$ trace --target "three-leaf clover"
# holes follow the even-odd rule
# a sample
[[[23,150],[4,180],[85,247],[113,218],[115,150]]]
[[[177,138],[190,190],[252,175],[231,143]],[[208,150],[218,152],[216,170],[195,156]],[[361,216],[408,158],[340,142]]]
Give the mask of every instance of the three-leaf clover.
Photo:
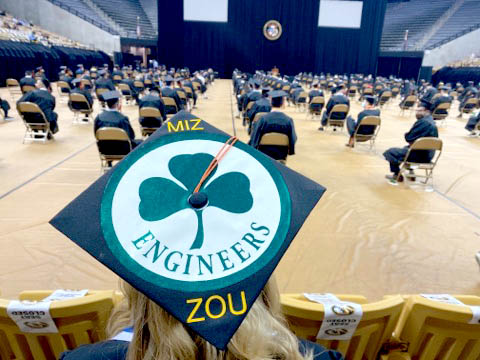
[[[204,240],[203,211],[206,207],[216,207],[228,212],[239,214],[247,212],[252,208],[253,200],[250,190],[250,182],[247,176],[239,172],[230,172],[222,175],[210,182],[205,188],[201,188],[198,196],[193,193],[203,174],[213,159],[212,155],[204,153],[198,153],[193,155],[179,155],[172,158],[168,164],[169,171],[184,187],[180,186],[173,181],[162,177],[152,177],[143,181],[139,189],[140,202],[139,209],[140,216],[147,221],[157,221],[162,220],[177,212],[189,208],[194,209],[198,220],[197,234],[190,249],[201,249]],[[193,194],[206,200],[204,206],[196,209],[189,201]],[[211,178],[218,168],[215,168],[210,175]]]

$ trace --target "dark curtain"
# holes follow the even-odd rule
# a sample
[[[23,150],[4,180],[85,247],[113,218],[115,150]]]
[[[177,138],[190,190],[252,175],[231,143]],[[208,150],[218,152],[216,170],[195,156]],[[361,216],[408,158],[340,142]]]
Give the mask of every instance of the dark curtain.
[[[200,22],[183,22],[183,0],[173,1],[159,0],[159,35],[158,44],[159,62],[171,67],[187,66],[192,70],[212,67],[224,77],[229,77],[235,67],[251,73],[257,70],[269,70],[276,66],[284,73],[291,75],[306,71],[313,72],[353,73],[357,72],[374,73],[378,52],[387,0],[364,0],[364,4],[361,29],[318,28],[319,1],[273,0],[229,0],[228,23]],[[269,41],[263,35],[263,26],[267,20],[277,20],[282,24],[283,34],[277,41]]]
[[[63,47],[48,47],[38,44],[25,43],[9,41],[0,41],[0,85],[4,86],[7,78],[13,78],[18,79],[22,78],[26,70],[35,70],[37,67],[42,66],[48,79],[52,81],[58,80],[59,67],[65,65],[75,69],[77,64],[82,63],[86,68],[94,65],[100,66],[107,62],[111,66],[111,61],[107,54],[99,51],[94,51]]]
[[[433,75],[432,80],[433,84],[437,85],[439,82],[450,83],[454,84],[458,82],[462,83],[465,87],[468,83],[468,81],[473,81],[477,84],[480,83],[480,67],[468,67],[460,68],[444,67],[439,70]]]
[[[378,58],[377,73],[378,76],[388,77],[391,75],[404,79],[413,79],[417,81],[422,63],[424,57],[398,57],[394,56],[390,57],[382,57],[384,56]]]

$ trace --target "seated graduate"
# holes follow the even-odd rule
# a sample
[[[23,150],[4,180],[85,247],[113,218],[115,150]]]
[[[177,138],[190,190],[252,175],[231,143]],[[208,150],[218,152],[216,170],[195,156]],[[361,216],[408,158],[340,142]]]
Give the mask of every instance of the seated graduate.
[[[469,135],[473,137],[480,135],[480,132],[478,135],[477,133],[475,129],[476,129],[477,125],[480,121],[480,110],[476,109],[478,110],[471,116],[470,117],[465,127],[465,129],[469,131],[470,133]]]
[[[366,125],[360,126],[361,120],[368,116],[380,116],[380,110],[376,106],[376,98],[373,96],[365,96],[365,100],[363,104],[364,110],[358,114],[356,123],[352,116],[347,116],[347,128],[350,135],[349,142],[345,145],[349,147],[354,147],[354,135],[358,127],[358,134],[367,135],[374,134],[375,130],[375,126],[370,125]]]
[[[477,97],[479,93],[477,89],[477,88],[472,85],[472,86],[467,87],[463,93],[460,100],[459,109],[460,114],[457,116],[461,117],[462,113],[461,112],[468,100],[472,98],[476,98]],[[469,82],[472,83],[474,82]]]
[[[25,72],[25,76],[19,80],[20,87],[22,87],[25,85],[36,86],[36,81],[33,77],[33,72],[28,70],[28,71]]]
[[[440,104],[445,103],[449,103],[451,104],[453,100],[452,96],[449,95],[449,88],[445,86],[441,86],[443,87],[440,87],[440,96],[438,96],[433,100],[432,109],[435,110]],[[447,114],[448,112],[446,109],[444,110],[439,111],[439,113]]]
[[[150,93],[146,95],[139,99],[139,109],[149,107],[159,109],[161,116],[160,118],[148,118],[140,117],[139,120],[140,124],[144,127],[152,128],[156,128],[162,126],[163,121],[167,120],[165,105],[162,99],[161,99],[157,90],[153,88]]]
[[[80,80],[82,79],[78,78],[72,81],[75,87],[71,92],[71,93],[75,93],[84,95],[88,102],[91,109],[93,106],[93,99],[91,93],[86,89],[85,88],[85,84]],[[77,109],[76,107],[80,104],[72,104],[70,100],[69,99],[68,105],[71,109],[73,108]],[[86,105],[84,108],[86,109]],[[83,104],[82,107],[83,109]]]
[[[463,92],[460,94],[459,95],[458,100],[461,102],[463,102],[465,98],[465,97],[469,97],[472,93],[473,92],[477,93],[477,90],[474,85],[474,82],[472,81],[468,81],[468,83],[467,87],[465,87]],[[457,87],[460,87],[462,86],[461,84],[458,86],[458,84],[457,83]]]
[[[262,112],[270,112],[272,109],[271,103],[268,97],[269,90],[268,88],[264,88],[263,90],[262,88],[262,98],[259,98],[261,99],[255,101],[252,107],[248,112],[247,110],[247,115],[250,120],[250,122],[248,132],[251,133],[252,123],[255,118],[256,114]]]
[[[77,70],[75,72],[76,75],[79,76],[83,75],[83,74],[85,70],[83,64],[77,64]]]
[[[95,89],[106,89],[110,91],[114,91],[116,89],[114,84],[111,78],[110,77],[109,72],[105,70],[99,70],[98,74],[99,78],[95,81]],[[101,95],[100,96],[99,100],[103,101],[103,99]]]
[[[168,97],[173,98],[177,107],[178,112],[179,111],[183,109],[183,105],[181,100],[177,93],[174,89],[172,85],[174,81],[173,77],[169,75],[168,74],[165,78],[165,82],[166,86],[161,89],[161,96],[164,97]],[[166,113],[169,114],[175,114],[176,112],[174,107],[172,106],[166,106]]]
[[[438,92],[438,90],[434,87],[432,85],[428,84],[429,85],[426,85],[422,95],[420,99],[420,101],[433,103],[432,99]]]
[[[321,125],[319,128],[320,132],[324,130],[324,126],[326,126],[328,118],[334,106],[340,104],[344,104],[349,106],[350,104],[349,98],[347,97],[347,93],[348,89],[343,85],[336,88],[334,95],[330,98],[324,111],[322,116]],[[332,118],[334,119],[338,117],[334,114]]]
[[[319,96],[323,97],[324,95],[323,91],[320,89],[320,85],[318,82],[314,82],[312,86],[313,86],[313,89],[308,93],[309,99],[310,109],[313,110],[321,110],[319,109],[323,106],[320,104],[312,104],[312,100],[316,97],[320,97]]]
[[[197,96],[197,95],[194,89],[193,84],[189,75],[187,75],[184,79],[182,83],[183,88],[184,87],[188,87],[191,91],[191,93],[188,93],[187,96],[193,99],[193,108],[196,108]]]
[[[182,108],[186,109],[187,107],[187,100],[188,102],[187,94],[182,84],[183,78],[179,77],[174,79],[174,91],[178,94],[182,104]],[[184,96],[183,97],[181,96],[182,92]]]
[[[4,114],[5,120],[9,120],[13,119],[12,117],[8,116],[8,111],[10,110],[10,106],[8,102],[9,101],[4,100],[0,98],[0,108],[3,110]]]
[[[72,80],[73,82],[73,74],[71,70],[65,67],[64,72],[59,78],[60,81],[63,81],[67,83],[70,87],[72,89],[74,85],[73,86]],[[62,92],[68,93],[67,92],[69,91],[67,89],[63,88],[62,87]]]
[[[408,145],[402,148],[391,148],[384,152],[383,154],[385,158],[390,164],[390,169],[393,175],[387,175],[386,177],[390,184],[395,185],[399,182],[403,182],[404,180],[402,175],[399,176],[400,168],[400,164],[404,161],[410,146],[418,139],[424,137],[438,137],[438,130],[431,114],[433,105],[433,104],[426,102],[420,102],[416,112],[416,121],[410,131],[405,134],[405,139]],[[436,152],[425,150],[419,150],[411,153],[409,160],[421,163],[429,163],[433,158]]]
[[[137,104],[138,104],[139,91],[138,90],[134,85],[134,80],[130,78],[126,78],[122,80],[119,82],[128,85],[131,92],[131,94]]]
[[[103,97],[108,107],[94,119],[94,134],[99,128],[106,127],[113,127],[120,128],[126,131],[131,141],[132,147],[133,148],[140,144],[143,141],[135,139],[135,134],[127,116],[123,115],[120,111],[121,111],[121,93],[114,91],[104,92]]]
[[[45,84],[40,80],[36,81],[36,90],[25,93],[17,102],[17,104],[21,102],[31,102],[37,104],[43,112],[46,118],[50,124],[50,129],[53,134],[57,133],[59,129],[57,122],[58,118],[58,114],[54,111],[56,104],[55,97],[51,95],[50,91],[46,88]]]
[[[289,139],[289,150],[287,155],[282,150],[277,147],[272,147],[266,151],[262,151],[274,159],[284,159],[288,155],[295,155],[295,144],[297,139],[293,119],[282,112],[278,111],[284,105],[284,97],[288,95],[283,91],[274,90],[268,94],[271,98],[272,111],[262,117],[258,122],[253,125],[251,136],[248,144],[255,148],[259,147],[263,135],[270,132],[281,133],[287,135]]]

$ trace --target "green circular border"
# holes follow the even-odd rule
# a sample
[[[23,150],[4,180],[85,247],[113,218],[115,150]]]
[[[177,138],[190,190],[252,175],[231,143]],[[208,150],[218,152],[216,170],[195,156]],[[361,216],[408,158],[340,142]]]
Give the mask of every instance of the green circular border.
[[[172,290],[194,292],[206,291],[227,287],[246,279],[259,271],[269,263],[276,255],[281,247],[289,229],[291,216],[291,199],[286,185],[280,173],[269,159],[262,157],[255,157],[256,150],[241,142],[237,142],[234,146],[249,154],[262,164],[269,173],[277,187],[281,204],[281,210],[279,227],[267,250],[251,265],[235,273],[219,279],[191,282],[171,279],[148,270],[133,259],[124,249],[117,238],[113,225],[111,208],[114,195],[117,187],[124,174],[129,170],[131,166],[148,153],[160,147],[174,142],[190,140],[207,140],[216,141],[223,144],[230,138],[220,134],[184,132],[164,136],[143,145],[142,148],[132,153],[117,165],[105,188],[101,204],[101,225],[106,242],[115,257],[126,267],[146,281]]]

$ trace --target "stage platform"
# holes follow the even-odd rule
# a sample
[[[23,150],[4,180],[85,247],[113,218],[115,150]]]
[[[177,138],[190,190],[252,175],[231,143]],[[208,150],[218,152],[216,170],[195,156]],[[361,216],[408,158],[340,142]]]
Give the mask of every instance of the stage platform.
[[[384,178],[389,166],[381,155],[388,147],[405,145],[403,135],[415,121],[413,112],[400,116],[396,101],[382,110],[382,124],[375,152],[369,151],[367,145],[351,149],[344,146],[348,139],[346,132],[318,131],[319,123],[290,107],[284,111],[294,119],[298,137],[295,155],[288,158],[288,166],[325,186],[327,191],[301,230],[275,272],[282,292],[327,292],[365,295],[371,301],[388,294],[437,293],[464,294],[478,294],[480,290],[480,272],[474,256],[480,249],[480,138],[469,138],[464,127],[467,118],[457,119],[456,103],[444,126],[439,127],[440,136],[444,142],[444,152],[435,171],[434,192],[427,192],[423,187],[390,186]],[[72,289],[111,289],[117,287],[118,278],[48,224],[52,217],[101,175],[100,162],[95,144],[92,124],[72,124],[73,116],[66,104],[57,98],[60,131],[53,142],[46,144],[22,144],[24,126],[16,111],[12,110],[14,120],[0,123],[0,297],[13,298],[22,290],[67,288]],[[233,133],[233,122],[240,140],[247,141],[248,136],[239,119],[234,118],[231,80],[217,80],[208,91],[208,99],[200,99],[194,114],[228,133]],[[139,136],[138,111],[136,106],[124,104],[124,111]],[[14,107],[7,89],[1,88],[0,95]],[[355,116],[362,108],[355,100],[351,113]]]

